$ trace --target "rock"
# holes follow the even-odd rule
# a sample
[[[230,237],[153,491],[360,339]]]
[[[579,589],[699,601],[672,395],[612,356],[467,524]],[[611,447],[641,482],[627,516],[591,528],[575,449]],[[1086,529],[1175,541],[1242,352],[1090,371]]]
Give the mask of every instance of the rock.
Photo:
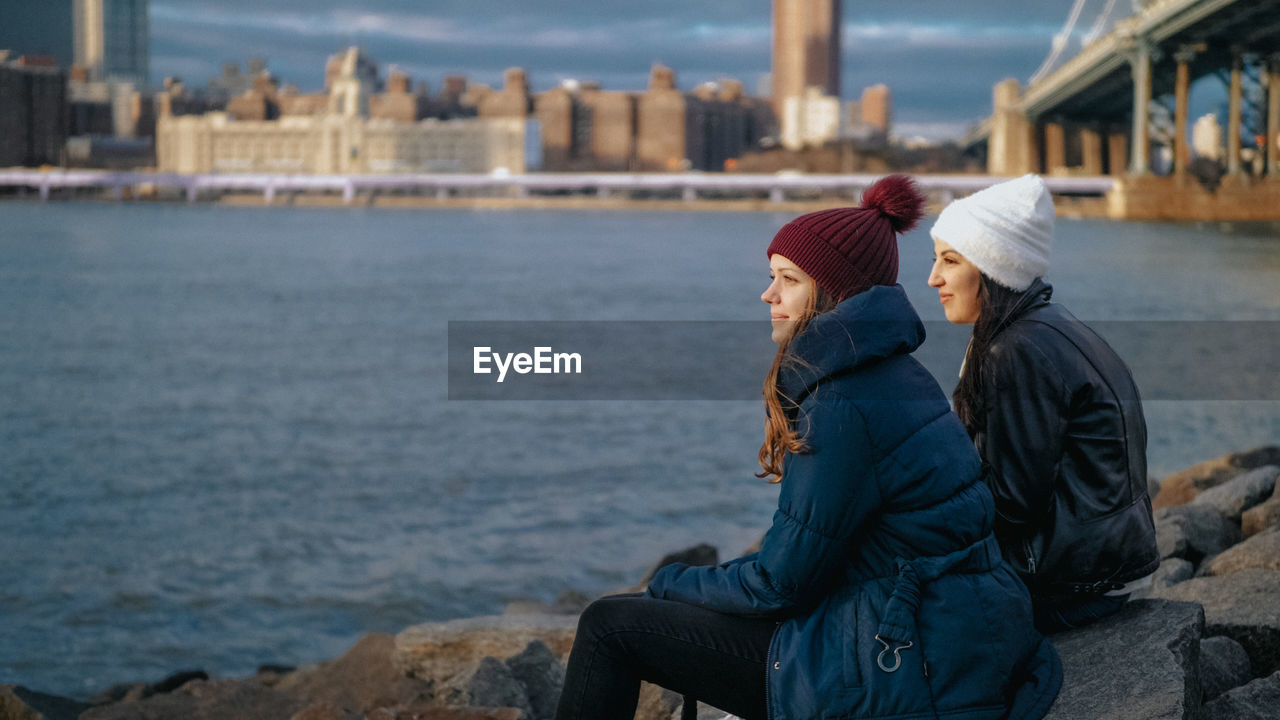
[[[1247,569],[1256,569],[1280,571],[1280,527],[1276,527],[1256,535],[1224,551],[1205,564],[1206,574],[1221,576]]]
[[[1272,527],[1280,526],[1280,482],[1278,482],[1271,498],[1262,503],[1247,510],[1242,514],[1241,525],[1244,537],[1249,537]]]
[[[528,698],[532,720],[550,720],[554,717],[560,694],[564,684],[565,668],[556,655],[540,641],[533,641],[521,653],[506,660],[506,665],[512,675],[523,687]]]
[[[668,565],[678,563],[695,566],[714,565],[719,564],[718,551],[714,546],[703,543],[666,555],[649,571],[640,583],[645,586],[659,570]]]
[[[418,625],[405,629],[395,637],[394,664],[401,672],[429,683],[437,683],[465,674],[469,675],[485,656],[504,660],[520,653],[533,641],[540,641],[563,661],[567,659],[576,631],[577,617],[552,614],[489,616]]]
[[[76,720],[90,705],[65,698],[31,690],[23,686],[7,685],[0,685],[0,720]]]
[[[1280,672],[1258,679],[1228,692],[1203,706],[1201,717],[1205,720],[1274,720],[1280,707]]]
[[[252,678],[244,680],[197,680],[186,683],[174,692],[156,695],[138,702],[113,704],[89,709],[80,716],[80,720],[169,720],[173,718],[188,720],[220,720],[224,718],[236,718],[240,720],[275,720],[292,717],[308,704],[291,695],[277,691]]]
[[[1195,567],[1191,562],[1180,558],[1167,558],[1162,561],[1153,575],[1151,587],[1135,593],[1134,597],[1148,597],[1154,590],[1171,586],[1189,579],[1194,575]]]
[[[310,703],[327,703],[336,707],[358,713],[367,713],[379,707],[397,705],[406,705],[431,696],[431,686],[420,680],[407,677],[393,661],[392,657],[395,646],[394,637],[384,633],[374,633],[361,638],[354,646],[337,659],[304,669],[274,680],[274,688]]]
[[[1280,572],[1261,570],[1243,570],[1225,576],[1196,578],[1152,592],[1153,596],[1179,601],[1198,602],[1205,608],[1206,635],[1226,635],[1241,644],[1249,655],[1254,675],[1270,674],[1280,669],[1280,600]]]
[[[1190,502],[1204,490],[1221,484],[1248,470],[1266,465],[1280,464],[1280,446],[1265,446],[1248,451],[1228,454],[1183,470],[1166,477],[1160,484],[1160,491],[1153,500],[1153,508],[1176,506]]]
[[[1191,502],[1196,505],[1205,505],[1216,508],[1229,519],[1236,523],[1240,522],[1243,512],[1261,503],[1271,495],[1275,488],[1277,476],[1280,476],[1280,466],[1268,465],[1244,473],[1221,485],[1204,491]]]
[[[564,614],[578,616],[590,604],[591,598],[584,593],[573,589],[562,592],[553,604],[534,599],[516,600],[508,603],[503,614]]]
[[[415,705],[408,708],[396,716],[396,720],[524,720],[523,713],[517,708],[449,708],[419,705]],[[368,720],[382,720],[379,718],[371,718]]]
[[[465,686],[466,698],[464,702],[453,702],[449,704],[481,707],[512,707],[520,709],[524,715],[531,716],[532,711],[528,696],[523,687],[504,663],[492,657],[484,657]]]
[[[1046,718],[1057,720],[1109,718],[1177,719],[1193,716],[1200,704],[1199,655],[1200,640],[1204,626],[1204,614],[1200,607],[1190,603],[1142,599],[1129,602],[1117,613],[1085,627],[1057,634],[1051,637],[1063,660],[1064,676],[1062,690]]]
[[[1147,490],[1149,498],[1153,498],[1158,495],[1160,488],[1160,483],[1158,479],[1149,475],[1147,481]]]
[[[1212,506],[1192,504],[1160,509],[1154,513],[1157,545],[1162,558],[1179,557],[1197,563],[1206,556],[1216,554],[1241,541],[1241,534],[1238,526]]]
[[[1252,679],[1250,659],[1241,645],[1228,637],[1216,636],[1202,639],[1200,643],[1200,673],[1203,698],[1206,703],[1227,691],[1244,684]]]
[[[360,715],[338,707],[330,703],[320,702],[311,704],[292,716],[289,720],[362,720]]]
[[[674,692],[653,684],[642,681],[634,720],[669,720],[674,712],[682,706],[682,697]]]

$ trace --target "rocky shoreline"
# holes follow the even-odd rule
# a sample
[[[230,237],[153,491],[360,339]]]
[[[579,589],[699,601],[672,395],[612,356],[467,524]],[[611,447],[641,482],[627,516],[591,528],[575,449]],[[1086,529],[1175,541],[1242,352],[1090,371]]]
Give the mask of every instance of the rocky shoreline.
[[[1218,457],[1151,483],[1158,542],[1163,560],[1152,584],[1115,616],[1091,626],[1053,636],[1064,662],[1064,687],[1049,716],[1052,720],[1119,719],[1245,720],[1280,717],[1280,459],[1280,445]],[[116,686],[83,703],[11,685],[0,685],[0,720],[218,720],[545,720],[553,716],[578,615],[591,598],[570,591],[553,603],[513,602],[505,614],[412,626],[395,635],[370,634],[334,660],[300,668],[265,666],[249,678],[219,679],[198,671],[177,673],[159,682]],[[682,698],[654,686],[644,687],[637,719],[666,720],[682,717]],[[663,558],[653,569],[674,561],[713,565],[719,559],[716,549],[704,544]],[[725,713],[699,706],[699,718],[720,720]]]

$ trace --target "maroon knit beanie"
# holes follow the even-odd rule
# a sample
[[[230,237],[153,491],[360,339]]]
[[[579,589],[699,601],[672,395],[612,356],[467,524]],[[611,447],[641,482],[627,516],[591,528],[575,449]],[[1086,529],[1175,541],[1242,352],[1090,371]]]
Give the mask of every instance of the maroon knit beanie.
[[[911,230],[923,215],[925,198],[912,179],[904,175],[891,175],[880,180],[865,191],[861,207],[832,209],[803,215],[783,226],[768,247],[767,255],[780,254],[797,265],[838,302],[877,285],[893,285],[897,283],[898,261],[897,234]]]

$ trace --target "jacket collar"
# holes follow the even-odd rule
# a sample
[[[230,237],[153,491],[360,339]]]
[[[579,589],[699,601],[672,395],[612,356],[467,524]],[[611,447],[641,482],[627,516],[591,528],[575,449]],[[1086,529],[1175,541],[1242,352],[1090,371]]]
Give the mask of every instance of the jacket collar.
[[[1008,314],[998,325],[994,332],[998,333],[1018,319],[1035,310],[1049,305],[1053,287],[1038,276],[1027,289],[1023,291],[1020,297]]]
[[[788,349],[789,358],[779,370],[778,386],[786,396],[798,402],[804,392],[810,389],[821,380],[858,369],[892,356],[910,354],[924,341],[925,329],[901,286],[877,286],[844,300],[834,309],[813,318],[803,332],[793,339]]]

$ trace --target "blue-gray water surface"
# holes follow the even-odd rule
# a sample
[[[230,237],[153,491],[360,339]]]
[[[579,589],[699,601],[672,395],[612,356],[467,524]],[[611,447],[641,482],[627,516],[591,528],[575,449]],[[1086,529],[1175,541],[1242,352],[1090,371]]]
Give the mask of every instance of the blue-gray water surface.
[[[778,490],[753,477],[763,421],[759,402],[465,402],[446,399],[446,328],[449,320],[756,320],[767,335],[765,246],[790,214],[751,213],[381,210],[7,202],[0,209],[0,681],[80,697],[117,682],[157,679],[174,670],[200,667],[223,677],[250,674],[259,663],[304,663],[336,656],[367,631],[395,632],[412,623],[499,612],[514,598],[552,599],[569,588],[593,594],[634,583],[662,553],[706,541],[730,556],[755,540],[767,525]],[[1051,279],[1058,299],[1086,320],[1280,320],[1280,244],[1273,227],[1235,228],[1059,219]],[[1158,476],[1218,454],[1280,440],[1280,402],[1149,401],[1150,469]],[[925,320],[943,320],[935,292],[925,285],[931,254],[926,222],[903,239],[901,279]]]

